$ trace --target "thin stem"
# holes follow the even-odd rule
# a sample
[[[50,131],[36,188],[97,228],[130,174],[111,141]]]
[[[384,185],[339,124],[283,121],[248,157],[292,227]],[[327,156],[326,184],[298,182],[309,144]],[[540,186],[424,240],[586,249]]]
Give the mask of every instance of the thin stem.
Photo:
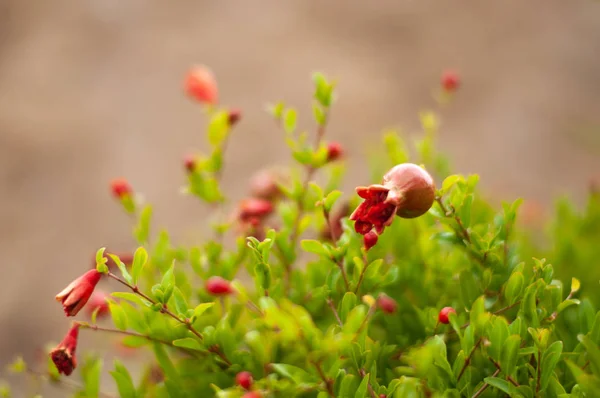
[[[378,398],[376,394],[371,385],[370,380],[368,380],[367,383],[368,390],[371,397],[374,398]],[[366,372],[364,369],[360,369],[359,371],[359,375],[363,378],[366,376]],[[369,377],[370,379],[370,374]]]
[[[326,389],[328,393],[331,397],[335,397],[335,395],[333,391],[333,384],[331,380],[327,378],[322,369],[320,363],[316,362],[313,363],[320,377],[326,385]]]
[[[340,327],[343,327],[343,324],[335,306],[333,302],[334,301],[329,298],[327,300],[328,307],[329,306],[333,313]]]
[[[142,334],[134,332],[122,330],[103,327],[93,324],[89,324],[85,322],[76,322],[81,329],[87,329],[95,331],[100,331],[104,332],[124,335],[129,336],[133,336],[143,338],[147,340],[163,344],[168,346],[175,347],[172,342],[164,340],[159,339],[152,336]]]
[[[489,384],[488,383],[484,383],[482,387],[472,396],[472,398],[476,398],[483,394],[485,391],[489,386]],[[500,370],[498,368],[492,375],[491,377],[496,377],[500,372]]]
[[[479,339],[468,355],[462,368],[461,369],[457,378],[457,383],[461,378],[468,367],[471,361],[473,355],[480,345],[482,341],[482,338],[479,338]]]
[[[350,287],[347,275],[342,260],[337,260],[332,257],[331,260],[337,265],[340,270],[346,287],[346,291],[350,291]],[[334,248],[337,248],[337,243],[335,237],[334,231],[331,224],[330,219],[328,212],[323,208],[323,214],[326,220],[327,224],[333,244]]]
[[[363,261],[364,265],[358,280],[357,285],[354,292],[356,294],[358,294],[361,285],[369,265],[366,253],[366,252],[367,251],[363,252]]]
[[[359,327],[356,332],[355,339],[358,337],[366,325],[368,321],[374,313],[375,312],[377,307],[376,305],[372,305],[369,309],[369,310],[365,318]]]
[[[297,244],[299,236],[299,229],[301,220],[305,210],[304,203],[308,189],[308,186],[314,175],[317,169],[310,165],[306,165],[306,176],[302,184],[302,189],[297,201],[298,212],[297,213],[292,227],[292,231],[290,235],[290,240],[292,243],[292,247],[295,248]],[[318,126],[313,147],[317,150],[325,134],[329,113],[329,109],[324,109],[324,122]],[[285,262],[285,289],[286,293],[289,292],[290,286],[290,277],[292,264]]]
[[[209,351],[215,354],[221,358],[228,366],[231,366],[232,364],[222,351],[221,351],[219,346],[217,345],[210,347],[209,350]]]
[[[508,381],[516,387],[519,387],[519,385],[511,376],[507,374],[506,377],[507,381]],[[490,357],[489,359],[494,365],[498,370],[502,371],[501,368],[500,364],[492,358]]]

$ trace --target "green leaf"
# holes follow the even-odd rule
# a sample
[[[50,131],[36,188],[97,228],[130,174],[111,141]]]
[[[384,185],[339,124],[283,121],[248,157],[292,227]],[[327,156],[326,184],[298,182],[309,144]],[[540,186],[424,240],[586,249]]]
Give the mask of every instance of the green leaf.
[[[103,363],[101,359],[93,358],[95,359],[87,359],[80,368],[82,378],[84,382],[85,393],[87,397],[96,397],[99,395],[100,387],[100,376],[102,368]]]
[[[136,239],[139,244],[143,244],[147,243],[150,231],[150,227],[152,215],[152,208],[150,205],[146,205],[142,210],[139,216],[139,220],[138,224],[134,229],[134,235]]]
[[[507,394],[514,397],[517,392],[516,387],[507,381],[506,380],[495,377],[488,377],[483,380],[491,386],[498,389]]]
[[[464,177],[461,175],[450,175],[444,179],[440,193],[442,195],[446,194],[458,181],[464,181]]]
[[[117,298],[124,299],[137,304],[148,307],[152,304],[146,300],[138,295],[135,294],[130,292],[114,292],[110,295]]]
[[[505,290],[505,296],[508,301],[509,305],[514,304],[519,298],[523,290],[524,282],[524,275],[520,272],[514,272],[509,279],[506,285]]]
[[[592,369],[595,375],[600,375],[600,350],[598,346],[593,342],[591,340],[588,336],[579,335],[578,338],[583,345],[586,349],[590,361],[592,366]]]
[[[189,338],[184,338],[175,340],[173,341],[173,345],[177,347],[181,347],[193,350],[202,351],[206,351],[206,349],[202,347],[202,346],[197,339],[187,337]]]
[[[327,213],[329,213],[338,199],[342,196],[342,192],[338,190],[334,190],[327,195],[324,201],[324,207]]]
[[[178,391],[181,389],[176,386],[181,385],[181,378],[177,370],[161,344],[156,342],[153,344],[155,356],[161,368],[165,375],[165,379],[170,380],[175,386],[174,388],[169,388],[169,393],[173,396],[177,397],[184,395]]]
[[[207,303],[202,303],[196,306],[194,310],[194,316],[198,318],[201,316],[202,316],[203,313],[214,305],[214,302],[209,302]]]
[[[117,265],[123,277],[129,284],[133,284],[132,278],[127,269],[125,265],[120,259],[117,255],[109,253],[109,255],[111,258]]]
[[[576,299],[569,299],[564,301],[559,304],[556,310],[557,314],[559,314],[567,308],[573,305],[578,305],[580,304],[580,300]]]
[[[121,306],[109,299],[108,303],[111,316],[116,327],[121,330],[127,330],[127,320],[126,315],[124,311]]]
[[[321,106],[320,107],[318,103],[313,103],[313,112],[314,118],[318,125],[322,126],[326,124],[326,115]]]
[[[175,286],[174,267],[173,263],[171,266],[163,276],[160,286],[162,291],[164,295],[162,302],[166,304],[169,300],[173,292]]]
[[[17,374],[19,373],[23,373],[27,368],[27,366],[22,356],[18,356],[8,367],[9,372]]]
[[[294,383],[299,384],[308,383],[312,383],[316,381],[314,377],[304,370],[298,367],[286,364],[278,363],[274,363],[269,366],[274,370],[282,376],[291,379]]]
[[[119,360],[115,359],[114,363],[115,367],[115,370],[110,372],[116,383],[119,392],[119,396],[123,398],[136,398],[137,394],[131,377],[128,371]],[[97,395],[89,395],[92,397]]]
[[[101,273],[105,274],[109,272],[109,269],[107,265],[107,260],[105,256],[104,255],[106,248],[105,249],[104,247],[99,249],[96,253],[96,270]]]
[[[301,241],[301,246],[304,251],[317,254],[328,257],[330,257],[330,253],[321,241],[316,240],[306,239]]]
[[[370,375],[371,374],[366,374],[363,378],[354,396],[356,398],[363,398],[367,397],[367,391],[369,383]]]
[[[131,336],[126,336],[121,340],[121,344],[122,344],[127,347],[136,348],[138,348],[148,344],[149,340],[146,338],[141,336],[129,335]]]
[[[214,114],[211,119],[209,123],[208,130],[208,139],[211,146],[215,147],[219,147],[224,142],[228,135],[229,129],[229,117],[228,112],[224,111],[219,111]]]
[[[186,314],[188,309],[187,303],[184,297],[179,288],[175,286],[173,290],[173,298],[175,302],[175,307],[177,312],[179,316],[185,317]]]
[[[285,110],[283,123],[285,131],[289,134],[293,133],[295,131],[297,124],[297,113],[294,109],[290,108],[290,109]]]
[[[459,279],[460,281],[461,297],[465,307],[470,308],[475,300],[480,296],[480,290],[474,277],[472,272],[468,270],[465,270],[460,273]]]
[[[505,341],[502,347],[502,355],[500,363],[504,373],[510,376],[515,371],[518,359],[518,355],[521,342],[521,339],[519,335],[510,335]]]
[[[560,358],[563,348],[563,343],[560,341],[556,341],[547,348],[542,355],[541,389],[545,390],[548,385],[550,381],[551,376],[554,374],[554,370]]]
[[[143,247],[139,247],[135,252],[131,269],[132,281],[133,284],[136,285],[139,278],[141,272],[145,264],[147,263],[148,255],[147,251]]]

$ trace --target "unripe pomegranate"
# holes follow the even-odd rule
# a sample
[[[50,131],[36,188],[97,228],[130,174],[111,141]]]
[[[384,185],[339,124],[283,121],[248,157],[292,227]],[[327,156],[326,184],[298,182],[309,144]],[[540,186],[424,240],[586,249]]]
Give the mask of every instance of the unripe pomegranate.
[[[218,92],[216,80],[211,70],[207,67],[203,65],[192,67],[187,73],[185,81],[185,88],[187,95],[200,102],[213,105],[218,102]]]
[[[251,388],[253,382],[253,378],[251,373],[246,371],[242,371],[236,375],[236,383],[243,388],[247,390]]]
[[[374,245],[375,246],[378,240],[378,236],[376,232],[372,230],[365,234],[363,238],[364,242],[364,246],[367,251],[371,249]]]
[[[443,73],[441,80],[441,84],[444,91],[449,92],[454,92],[459,87],[460,83],[460,78],[458,74],[454,71],[448,70]]]
[[[449,317],[450,313],[456,313],[456,311],[451,307],[445,307],[440,310],[438,317],[438,321],[443,324],[448,324],[449,322]]]
[[[205,285],[206,291],[212,295],[219,296],[229,295],[234,292],[234,290],[229,281],[226,280],[218,276],[214,276],[205,281]]]
[[[386,295],[383,294],[378,297],[377,302],[378,307],[384,312],[388,314],[393,314],[396,312],[397,308],[397,304],[395,300],[390,297]]]
[[[422,215],[430,209],[435,199],[435,184],[430,174],[418,165],[410,163],[403,163],[394,167],[384,175],[382,184],[375,184],[368,187],[357,187],[356,190],[359,196],[365,199],[350,216],[350,220],[355,221],[355,230],[364,235],[374,228],[380,236],[384,229],[392,223],[395,215],[404,218],[414,218]]]

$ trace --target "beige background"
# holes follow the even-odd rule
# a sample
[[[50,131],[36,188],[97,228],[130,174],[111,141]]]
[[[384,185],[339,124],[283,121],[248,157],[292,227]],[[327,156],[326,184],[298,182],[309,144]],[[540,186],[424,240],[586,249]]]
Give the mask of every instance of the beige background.
[[[519,195],[544,201],[566,192],[580,199],[590,178],[600,173],[600,2],[589,0],[530,0],[474,1],[424,0],[371,1],[275,0],[265,1],[53,0],[0,0],[0,247],[3,275],[0,293],[0,365],[20,351],[30,358],[40,344],[61,338],[68,324],[53,296],[86,268],[95,249],[104,245],[117,249],[131,249],[129,222],[107,193],[107,181],[122,174],[155,205],[157,224],[173,229],[177,237],[204,226],[206,211],[193,199],[180,197],[178,190],[183,181],[181,158],[189,150],[202,148],[204,119],[198,107],[182,95],[182,75],[196,61],[210,65],[217,75],[223,102],[243,108],[244,118],[231,145],[225,175],[227,192],[237,199],[244,193],[247,176],[263,165],[288,161],[281,135],[262,108],[266,102],[283,99],[303,110],[305,126],[310,127],[310,74],[317,69],[339,79],[341,97],[334,110],[329,136],[344,143],[350,156],[347,189],[368,177],[363,158],[365,144],[376,141],[382,127],[401,126],[409,132],[417,127],[417,111],[435,105],[430,96],[442,70],[449,67],[459,70],[465,82],[454,104],[445,111],[440,146],[451,153],[459,171],[481,173],[484,187],[497,195],[510,198]],[[81,342],[87,348],[94,339],[86,333]]]

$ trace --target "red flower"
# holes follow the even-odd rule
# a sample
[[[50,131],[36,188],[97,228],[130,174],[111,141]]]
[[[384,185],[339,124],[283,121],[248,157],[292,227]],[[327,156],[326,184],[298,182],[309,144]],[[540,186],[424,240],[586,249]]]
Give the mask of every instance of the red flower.
[[[397,304],[395,300],[390,297],[386,295],[383,294],[378,297],[377,304],[382,311],[388,314],[393,314],[396,312],[397,308]]]
[[[132,189],[129,183],[126,179],[122,178],[118,178],[111,181],[110,185],[111,191],[114,196],[119,199],[123,198],[125,196],[132,194]]]
[[[364,246],[367,251],[371,249],[374,245],[375,246],[378,240],[378,236],[376,232],[374,231],[369,231],[364,235],[363,239],[364,243]]]
[[[251,388],[253,382],[253,378],[251,373],[246,371],[242,371],[236,375],[236,383],[243,388],[247,390]]]
[[[449,315],[452,313],[456,313],[455,309],[451,307],[445,307],[440,310],[438,317],[438,321],[443,324],[448,324],[449,322]]]
[[[68,316],[75,316],[87,302],[91,296],[102,274],[93,269],[92,269],[72,282],[62,291],[55,297],[57,301],[62,302],[65,314]]]
[[[364,235],[374,228],[379,235],[384,231],[385,227],[391,224],[395,215],[404,218],[414,218],[426,213],[432,205],[435,197],[435,185],[432,178],[423,168],[411,163],[405,163],[396,166],[386,173],[382,184],[375,184],[368,187],[357,187],[356,191],[359,196],[365,199],[350,216],[350,220],[355,221],[355,231]]]
[[[68,332],[60,344],[50,352],[50,357],[60,373],[69,376],[76,367],[77,362],[75,355],[77,344],[79,324],[74,324]]]
[[[342,157],[344,153],[343,148],[340,143],[334,142],[332,142],[328,144],[327,148],[328,152],[327,159],[329,162],[337,160]]]
[[[186,93],[191,97],[202,103],[212,104],[213,105],[217,103],[218,99],[218,92],[216,80],[211,70],[207,67],[203,65],[199,65],[190,69],[186,77],[185,86]]]
[[[86,305],[86,309],[90,317],[97,308],[98,309],[97,316],[99,318],[104,316],[109,313],[109,306],[107,301],[108,295],[104,292],[96,290],[92,295]]]
[[[231,109],[228,114],[228,121],[230,126],[237,124],[237,122],[241,119],[242,113],[241,115],[241,110],[237,109]]]
[[[460,78],[458,74],[454,71],[449,70],[443,73],[441,80],[442,88],[447,92],[454,92],[459,87],[460,83]]]
[[[205,283],[205,287],[208,292],[212,295],[219,296],[228,295],[234,292],[234,290],[229,281],[226,280],[218,276],[213,276],[208,279]]]
[[[273,212],[273,204],[269,201],[261,199],[251,198],[244,200],[240,203],[238,216],[241,222],[258,223],[262,219],[267,216]]]

